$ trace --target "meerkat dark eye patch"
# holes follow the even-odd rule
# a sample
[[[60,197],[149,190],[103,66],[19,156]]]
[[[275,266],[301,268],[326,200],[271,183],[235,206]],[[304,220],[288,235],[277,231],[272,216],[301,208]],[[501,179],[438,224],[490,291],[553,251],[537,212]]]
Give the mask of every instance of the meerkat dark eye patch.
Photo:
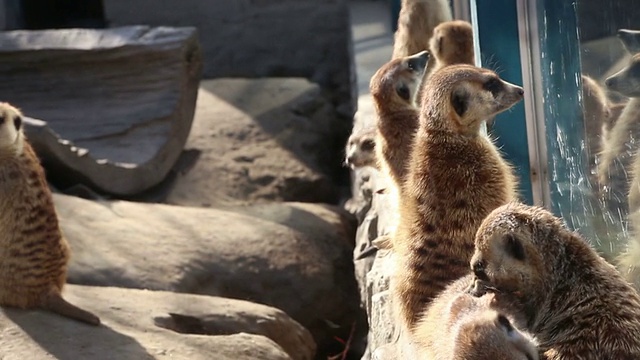
[[[373,150],[375,146],[375,142],[373,140],[369,139],[362,141],[361,148],[365,151],[369,151]]]
[[[513,327],[511,323],[504,315],[500,314],[497,319],[500,325],[505,329],[507,333],[510,333],[514,331]]]
[[[400,84],[399,84],[396,90],[398,95],[405,100],[410,101],[410,92],[409,88],[406,84],[402,83]]]
[[[456,89],[452,94],[451,101],[452,105],[458,116],[462,117],[466,112],[468,108],[468,102],[470,96],[466,89]]]
[[[484,281],[489,281],[489,279],[486,273],[485,272],[485,266],[483,262],[482,261],[478,261],[472,265],[472,269],[474,274],[477,279]]]
[[[521,261],[525,260],[525,251],[521,243],[515,236],[511,234],[507,234],[505,237],[505,248],[507,253],[514,258]]]
[[[499,79],[492,77],[487,81],[483,84],[483,88],[488,91],[491,92],[494,97],[496,97],[498,93],[502,91],[503,89],[503,83]]]
[[[20,130],[22,123],[22,118],[20,116],[16,116],[14,119],[14,125],[16,129],[16,130]]]
[[[0,116],[0,124],[3,124],[5,122],[6,118],[4,116]]]

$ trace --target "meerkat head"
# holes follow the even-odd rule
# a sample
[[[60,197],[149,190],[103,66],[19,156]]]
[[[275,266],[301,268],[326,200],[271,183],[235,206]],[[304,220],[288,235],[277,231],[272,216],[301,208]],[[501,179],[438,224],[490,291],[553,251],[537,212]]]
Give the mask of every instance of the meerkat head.
[[[620,40],[629,53],[635,54],[640,52],[640,31],[637,30],[619,29],[617,35]]]
[[[454,349],[455,359],[474,360],[497,359],[522,360],[538,360],[537,344],[531,336],[518,330],[507,316],[497,311],[491,309],[487,309],[476,314],[460,325],[455,340],[456,348]]]
[[[503,80],[491,70],[464,64],[446,66],[429,76],[423,96],[422,107],[422,114],[428,128],[446,130],[466,135],[474,136],[479,134],[481,122],[498,114],[508,109],[523,99],[524,92],[521,87],[511,84]]]
[[[465,21],[457,20],[440,23],[440,24],[434,28],[432,36],[430,40],[430,50],[437,61],[443,65],[462,64],[468,64],[473,65],[475,62],[473,40],[473,30],[471,24]]]
[[[382,106],[389,108],[389,110],[394,110],[401,107],[412,106],[415,104],[416,96],[419,91],[430,55],[426,50],[421,52],[407,57],[392,60],[381,67],[372,77],[370,83],[370,91],[380,112]]]
[[[366,128],[358,131],[354,131],[349,138],[347,144],[345,151],[345,164],[353,169],[366,166],[375,166],[376,161],[375,154],[375,128]]]
[[[18,109],[7,103],[0,103],[0,149],[17,149],[21,151],[23,138],[22,119],[23,115]]]
[[[475,296],[480,296],[489,291],[499,294],[505,294],[510,298],[516,300],[525,305],[535,296],[543,296],[549,288],[555,285],[553,282],[557,256],[562,251],[559,239],[561,231],[566,231],[565,225],[560,220],[544,209],[517,203],[511,203],[497,208],[484,219],[477,232],[475,242],[475,250],[470,263],[475,279],[474,285],[470,293]]]
[[[618,92],[627,97],[640,97],[640,53],[633,55],[626,67],[606,79],[605,84],[608,89]]]

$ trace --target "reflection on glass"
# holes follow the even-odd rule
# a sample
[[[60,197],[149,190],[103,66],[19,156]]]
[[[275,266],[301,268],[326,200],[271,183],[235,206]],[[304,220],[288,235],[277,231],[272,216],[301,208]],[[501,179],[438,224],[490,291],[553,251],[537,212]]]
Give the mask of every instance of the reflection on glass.
[[[580,41],[581,85],[581,97],[584,125],[584,182],[591,200],[585,211],[591,238],[595,239],[595,244],[609,260],[614,261],[627,252],[627,241],[631,247],[635,242],[633,235],[636,229],[640,230],[640,206],[640,158],[637,154],[640,146],[640,17],[633,0],[596,1],[590,0],[579,0],[576,5]],[[640,250],[630,249],[639,254],[635,256],[640,261]]]

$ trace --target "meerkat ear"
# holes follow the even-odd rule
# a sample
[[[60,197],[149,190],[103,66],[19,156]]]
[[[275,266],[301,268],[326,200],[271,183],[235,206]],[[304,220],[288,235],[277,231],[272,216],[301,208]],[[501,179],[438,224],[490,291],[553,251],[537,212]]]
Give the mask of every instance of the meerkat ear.
[[[507,234],[505,237],[505,248],[507,253],[514,258],[521,261],[525,260],[525,251],[521,243],[515,236],[511,234]]]
[[[464,115],[468,108],[468,103],[470,95],[466,89],[462,88],[459,88],[452,92],[451,102],[453,107],[457,114],[461,117]]]
[[[409,88],[406,84],[402,83],[400,83],[397,88],[396,90],[399,96],[405,100],[408,101],[410,101],[410,97],[411,97]]]

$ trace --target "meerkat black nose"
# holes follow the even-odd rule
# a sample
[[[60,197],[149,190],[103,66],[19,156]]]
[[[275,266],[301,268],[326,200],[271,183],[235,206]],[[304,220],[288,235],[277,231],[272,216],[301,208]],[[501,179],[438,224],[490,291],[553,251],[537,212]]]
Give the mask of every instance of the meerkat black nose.
[[[523,96],[524,94],[524,89],[522,88],[518,88],[517,91],[518,95]]]

